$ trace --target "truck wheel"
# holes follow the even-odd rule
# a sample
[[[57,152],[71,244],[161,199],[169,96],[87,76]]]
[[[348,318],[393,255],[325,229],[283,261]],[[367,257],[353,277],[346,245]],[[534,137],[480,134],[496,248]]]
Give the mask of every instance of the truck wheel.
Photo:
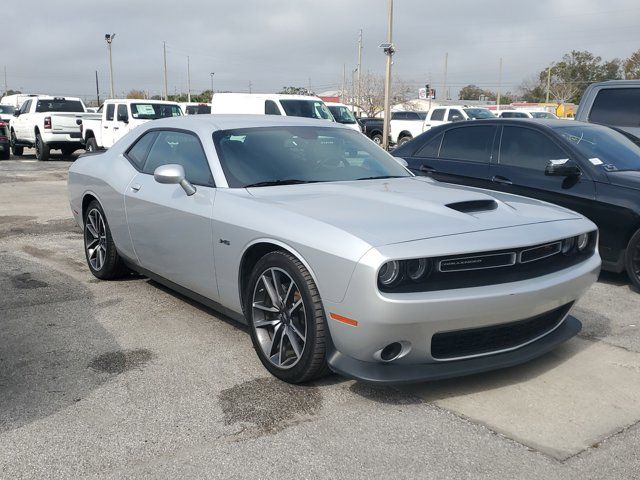
[[[48,145],[42,141],[41,135],[38,132],[36,135],[36,156],[37,160],[41,161],[45,161],[49,160],[50,156],[50,149]]]
[[[98,150],[98,147],[96,139],[93,136],[86,141],[86,145],[85,150],[88,152],[94,152]]]
[[[398,147],[402,146],[412,140],[412,137],[410,136],[404,136],[400,138],[397,145]]]
[[[374,134],[371,138],[374,142],[375,143],[379,145],[382,145],[383,141],[383,135],[378,133],[376,134]]]
[[[627,247],[625,257],[625,266],[628,276],[635,287],[640,290],[640,230],[638,230],[632,237]]]
[[[23,154],[24,147],[20,146],[16,146],[16,140],[15,133],[12,129],[11,134],[11,149],[14,156],[22,156]]]

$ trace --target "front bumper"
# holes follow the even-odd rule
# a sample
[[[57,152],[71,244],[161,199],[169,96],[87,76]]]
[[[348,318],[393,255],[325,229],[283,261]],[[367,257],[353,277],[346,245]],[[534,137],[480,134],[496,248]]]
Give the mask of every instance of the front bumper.
[[[387,384],[399,384],[438,380],[457,377],[514,366],[529,361],[550,351],[560,344],[575,336],[582,328],[581,322],[569,315],[556,329],[536,341],[515,350],[508,352],[457,361],[407,365],[388,363],[377,363],[361,361],[345,355],[333,349],[328,358],[330,369],[338,374],[370,383]]]

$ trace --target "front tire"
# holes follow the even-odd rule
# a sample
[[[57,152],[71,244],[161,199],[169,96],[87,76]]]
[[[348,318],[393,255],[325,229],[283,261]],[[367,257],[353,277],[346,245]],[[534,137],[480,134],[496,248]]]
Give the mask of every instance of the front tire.
[[[285,251],[275,251],[267,254],[258,261],[250,276],[246,296],[246,313],[254,348],[261,362],[270,373],[285,382],[298,384],[322,377],[328,373],[326,358],[328,333],[325,314],[317,288],[308,270],[296,257]]]
[[[49,145],[44,142],[43,141],[41,136],[38,132],[36,135],[36,140],[35,144],[36,150],[36,156],[37,160],[41,161],[45,161],[49,160],[50,156],[50,149]]]
[[[640,230],[638,230],[632,237],[627,247],[625,255],[625,266],[628,276],[635,287],[640,291]]]
[[[88,152],[94,152],[98,150],[98,147],[96,139],[93,136],[86,141],[86,146],[85,150]]]
[[[99,279],[108,280],[115,279],[121,277],[126,273],[127,269],[117,251],[103,210],[98,201],[94,200],[87,207],[84,218],[84,244],[87,263],[92,274]]]
[[[381,134],[376,134],[372,136],[372,140],[378,145],[382,145],[383,141],[383,135]]]

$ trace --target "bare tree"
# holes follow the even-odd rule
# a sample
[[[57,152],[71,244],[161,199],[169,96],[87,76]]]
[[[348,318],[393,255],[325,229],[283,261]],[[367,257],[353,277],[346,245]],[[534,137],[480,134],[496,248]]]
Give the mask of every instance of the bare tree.
[[[384,111],[384,79],[382,75],[376,75],[370,72],[362,73],[361,80],[361,89],[359,98],[352,97],[353,104],[366,116],[373,117]],[[393,104],[401,103],[406,110],[412,110],[416,107],[408,102],[411,98],[415,98],[412,87],[402,80],[398,78],[394,78],[392,83],[391,102]]]

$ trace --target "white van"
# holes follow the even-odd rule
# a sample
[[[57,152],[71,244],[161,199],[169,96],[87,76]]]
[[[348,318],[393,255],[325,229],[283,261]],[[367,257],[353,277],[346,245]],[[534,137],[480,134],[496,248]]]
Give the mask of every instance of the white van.
[[[294,116],[335,121],[331,113],[325,104],[320,98],[313,96],[274,94],[216,93],[212,96],[211,109],[211,114],[249,114]]]
[[[349,107],[341,103],[333,102],[325,102],[328,108],[332,114],[336,122],[347,126],[362,133],[362,129]]]

